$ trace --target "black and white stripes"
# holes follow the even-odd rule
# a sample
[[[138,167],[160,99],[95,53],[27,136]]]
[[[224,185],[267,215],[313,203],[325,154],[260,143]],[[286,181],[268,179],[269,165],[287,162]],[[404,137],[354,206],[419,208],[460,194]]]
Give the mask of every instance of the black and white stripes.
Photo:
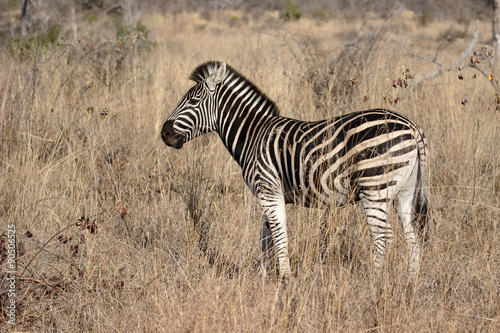
[[[301,121],[280,116],[276,105],[252,83],[224,63],[208,62],[197,67],[190,77],[196,84],[185,95],[163,126],[161,136],[167,145],[180,149],[184,143],[200,135],[213,131],[217,132],[227,149],[241,167],[244,180],[259,200],[265,215],[261,237],[263,249],[268,250],[270,245],[275,244],[281,274],[287,276],[291,274],[288,256],[288,241],[286,223],[285,204],[292,203],[310,207],[341,206],[358,201],[362,203],[374,241],[374,264],[377,269],[382,265],[386,248],[393,238],[391,227],[387,220],[387,213],[392,203],[396,207],[410,251],[409,260],[411,274],[417,271],[420,258],[420,243],[418,231],[425,219],[427,200],[425,195],[427,146],[424,135],[417,125],[402,115],[383,109],[361,111],[331,119],[314,122]],[[272,242],[265,239],[272,234]]]

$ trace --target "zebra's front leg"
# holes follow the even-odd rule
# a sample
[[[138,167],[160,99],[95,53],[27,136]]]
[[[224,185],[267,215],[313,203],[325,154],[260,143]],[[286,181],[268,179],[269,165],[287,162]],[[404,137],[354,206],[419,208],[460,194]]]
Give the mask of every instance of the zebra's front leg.
[[[288,252],[288,241],[286,221],[286,213],[284,200],[283,196],[280,194],[269,198],[261,198],[260,203],[265,215],[265,219],[261,235],[261,244],[263,251],[269,250],[270,246],[274,245],[279,264],[279,269],[281,277],[287,278],[291,276],[291,270]],[[270,241],[267,237],[263,238],[264,235],[268,236],[270,231],[272,238]]]

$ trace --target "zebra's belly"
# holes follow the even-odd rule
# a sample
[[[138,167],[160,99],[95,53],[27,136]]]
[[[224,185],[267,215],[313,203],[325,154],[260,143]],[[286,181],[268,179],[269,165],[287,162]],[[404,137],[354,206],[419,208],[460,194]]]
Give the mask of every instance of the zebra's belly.
[[[328,206],[336,206],[340,207],[358,200],[358,195],[354,193],[350,194],[349,189],[342,186],[341,184],[346,182],[340,177],[338,177],[331,182],[329,182],[322,185],[314,186],[302,187],[302,189],[287,189],[285,185],[285,202],[289,204],[301,205],[307,207],[320,208]],[[332,184],[337,183],[337,186],[332,186]]]

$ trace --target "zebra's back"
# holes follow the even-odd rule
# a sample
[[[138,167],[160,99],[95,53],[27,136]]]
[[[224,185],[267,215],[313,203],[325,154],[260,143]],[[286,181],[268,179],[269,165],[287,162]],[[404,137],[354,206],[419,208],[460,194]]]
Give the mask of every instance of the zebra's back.
[[[360,194],[368,194],[374,190],[380,190],[392,185],[398,177],[397,173],[418,157],[425,162],[427,152],[425,139],[419,127],[403,115],[384,109],[372,109],[353,113],[326,120],[314,122],[307,122],[288,119],[280,123],[274,131],[273,147],[269,147],[273,164],[277,167],[282,178],[286,203],[298,203],[309,206],[332,204],[342,205],[360,200]]]

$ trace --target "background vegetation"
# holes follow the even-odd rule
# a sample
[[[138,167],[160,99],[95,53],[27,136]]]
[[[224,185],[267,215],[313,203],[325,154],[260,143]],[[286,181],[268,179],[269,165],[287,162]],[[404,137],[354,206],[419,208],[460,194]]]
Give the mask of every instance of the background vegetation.
[[[500,103],[497,60],[489,46],[492,30],[488,2],[421,2],[419,6],[404,2],[394,9],[388,1],[358,3],[342,1],[277,2],[249,1],[243,11],[237,3],[177,1],[139,3],[132,1],[31,1],[26,19],[21,23],[21,1],[1,1],[0,102],[0,218],[2,262],[5,257],[6,225],[16,224],[19,256],[16,327],[6,325],[6,293],[3,267],[0,312],[1,330],[28,331],[197,331],[293,331],[304,332],[329,331],[499,331],[500,327],[500,162]],[[274,276],[261,275],[258,236],[261,225],[261,210],[242,180],[239,169],[214,134],[187,143],[181,151],[166,148],[158,135],[163,122],[192,83],[186,78],[199,63],[211,59],[224,60],[240,71],[277,102],[284,116],[313,120],[374,107],[389,107],[414,119],[429,136],[432,216],[419,276],[414,285],[406,277],[406,248],[394,217],[395,230],[398,235],[381,278],[371,272],[371,239],[359,206],[330,211],[326,238],[321,229],[322,211],[288,206],[293,280],[284,285]],[[477,42],[469,51],[476,19],[479,18]]]

